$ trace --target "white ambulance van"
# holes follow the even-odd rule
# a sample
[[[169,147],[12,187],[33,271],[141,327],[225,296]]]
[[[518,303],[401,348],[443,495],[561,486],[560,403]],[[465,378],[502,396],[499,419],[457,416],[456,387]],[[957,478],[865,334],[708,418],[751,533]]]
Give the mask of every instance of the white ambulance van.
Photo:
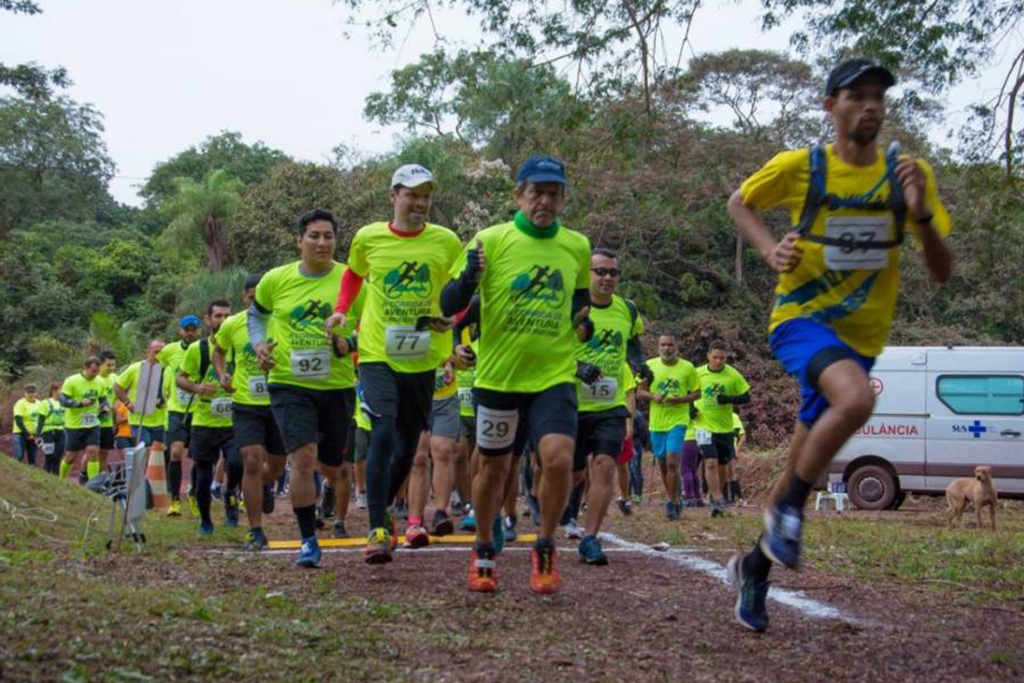
[[[972,476],[976,465],[991,465],[996,489],[1002,498],[1024,498],[1024,347],[887,347],[877,360],[870,377],[877,401],[872,417],[838,453],[829,470],[830,480],[841,475],[853,503],[860,509],[898,509],[907,492],[941,494],[954,478]]]

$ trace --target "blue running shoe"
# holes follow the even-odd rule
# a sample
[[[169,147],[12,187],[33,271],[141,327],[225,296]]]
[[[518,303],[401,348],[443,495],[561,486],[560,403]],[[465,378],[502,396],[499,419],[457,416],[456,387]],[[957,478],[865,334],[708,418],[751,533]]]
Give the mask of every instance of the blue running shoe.
[[[249,530],[247,537],[247,541],[242,550],[250,552],[258,552],[268,547],[268,541],[261,527],[254,527]]]
[[[302,539],[302,544],[296,561],[296,565],[301,567],[312,568],[318,567],[321,557],[321,553],[316,536],[306,538]]]
[[[746,628],[756,632],[762,633],[767,630],[769,623],[769,617],[766,608],[766,601],[769,585],[768,580],[758,583],[751,579],[743,579],[743,564],[744,554],[738,552],[729,561],[726,568],[728,580],[731,586],[737,593],[734,614],[737,621]]]
[[[476,531],[476,524],[475,511],[471,509],[462,519],[459,524],[459,529],[466,531]]]
[[[211,536],[214,531],[214,527],[212,523],[201,523],[198,534],[201,536]]]
[[[500,512],[496,516],[493,524],[492,525],[492,540],[496,554],[500,554],[504,547],[506,539],[504,529],[503,517]]]
[[[604,566],[608,564],[608,558],[602,549],[599,540],[593,535],[586,535],[581,541],[578,547],[580,561],[586,564],[596,566]]]
[[[799,570],[800,558],[800,542],[803,520],[803,514],[801,510],[791,506],[784,505],[779,508],[767,508],[764,514],[764,530],[760,542],[761,550],[774,562],[795,570]]]

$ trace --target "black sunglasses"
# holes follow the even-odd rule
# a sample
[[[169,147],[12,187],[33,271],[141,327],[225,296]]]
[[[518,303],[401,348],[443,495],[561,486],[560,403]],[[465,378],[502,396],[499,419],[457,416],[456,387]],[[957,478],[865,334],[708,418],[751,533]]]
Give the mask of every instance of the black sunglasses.
[[[601,277],[610,276],[615,277],[619,277],[621,273],[621,270],[614,268],[591,268],[592,272]]]

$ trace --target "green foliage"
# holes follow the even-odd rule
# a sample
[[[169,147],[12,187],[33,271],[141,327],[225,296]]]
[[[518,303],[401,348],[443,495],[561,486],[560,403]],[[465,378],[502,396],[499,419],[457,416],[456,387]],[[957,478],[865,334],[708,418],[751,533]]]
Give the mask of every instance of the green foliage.
[[[573,95],[571,86],[549,65],[533,65],[529,60],[504,57],[493,51],[460,51],[452,57],[440,48],[425,54],[416,62],[392,72],[390,91],[371,93],[367,98],[363,115],[382,124],[404,124],[410,132],[427,132],[441,136],[449,135],[460,142],[486,146],[493,155],[503,157],[519,155],[526,143],[536,137],[537,131],[547,127],[563,130],[572,127],[588,113],[586,103]]]
[[[156,166],[139,192],[151,206],[157,206],[170,199],[178,192],[177,178],[187,178],[202,184],[212,171],[222,169],[245,185],[257,183],[267,177],[272,167],[288,158],[283,152],[268,147],[259,140],[251,145],[244,142],[240,133],[223,131],[217,135],[209,137],[197,146],[191,147]]]
[[[12,87],[19,95],[36,100],[47,99],[52,95],[54,88],[64,88],[72,85],[63,66],[50,71],[34,63],[18,64],[13,66],[0,63],[0,86]],[[29,0],[0,0],[0,10],[17,14],[36,15],[42,12],[38,4]]]
[[[202,182],[197,182],[185,177],[176,178],[174,182],[177,192],[162,206],[171,221],[160,237],[160,245],[169,253],[186,260],[193,258],[202,250],[205,254],[206,267],[213,273],[219,272],[227,262],[230,221],[237,208],[244,183],[233,178],[224,170],[219,169],[210,172]]]
[[[185,315],[192,314],[202,317],[206,314],[209,303],[215,300],[224,299],[231,302],[233,312],[241,309],[241,297],[244,283],[249,271],[241,267],[233,266],[216,273],[200,271],[178,280],[179,290],[171,318],[167,323],[166,332],[174,335],[179,320]]]
[[[122,322],[114,315],[102,311],[98,311],[92,314],[89,331],[88,352],[95,355],[102,350],[113,350],[116,354],[119,365],[124,365],[141,356],[143,351],[144,343],[139,323],[131,320]]]
[[[116,170],[102,139],[103,128],[101,115],[89,105],[80,105],[65,97],[39,101],[7,97],[0,99],[0,196],[0,239],[13,228],[29,226],[43,219],[64,218],[74,220],[85,220],[93,217],[97,204],[108,197],[106,185]]]

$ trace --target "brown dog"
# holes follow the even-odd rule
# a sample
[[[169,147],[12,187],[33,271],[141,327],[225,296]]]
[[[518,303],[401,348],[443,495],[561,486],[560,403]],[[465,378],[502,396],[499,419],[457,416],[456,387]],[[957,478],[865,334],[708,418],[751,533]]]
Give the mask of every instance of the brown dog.
[[[946,493],[948,524],[952,526],[954,517],[962,522],[962,515],[970,501],[974,504],[978,528],[983,528],[981,510],[985,506],[989,507],[991,526],[995,531],[995,524],[997,493],[993,483],[991,466],[979,466],[974,469],[974,478],[959,478],[953,481],[946,489]]]

